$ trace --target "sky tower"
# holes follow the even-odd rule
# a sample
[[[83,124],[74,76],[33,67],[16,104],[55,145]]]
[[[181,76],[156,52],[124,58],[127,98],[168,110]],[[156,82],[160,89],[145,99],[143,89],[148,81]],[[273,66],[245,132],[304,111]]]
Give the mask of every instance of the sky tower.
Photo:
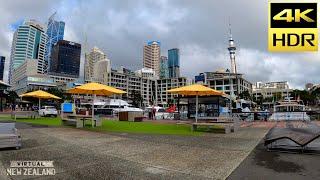
[[[236,63],[235,59],[235,55],[236,47],[234,41],[232,37],[231,26],[231,24],[229,24],[229,45],[228,50],[230,55],[231,69],[231,73],[237,73]]]

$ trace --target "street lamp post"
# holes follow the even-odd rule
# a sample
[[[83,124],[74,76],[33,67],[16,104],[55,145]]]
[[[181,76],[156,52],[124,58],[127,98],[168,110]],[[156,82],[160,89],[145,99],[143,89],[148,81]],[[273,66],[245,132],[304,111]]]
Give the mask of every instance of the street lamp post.
[[[229,69],[227,69],[226,72],[228,73],[229,77],[229,85],[230,83],[229,87],[230,85],[229,91],[230,89],[229,102],[229,111],[231,116],[232,110],[232,101],[233,87],[233,83],[231,79],[231,74]]]

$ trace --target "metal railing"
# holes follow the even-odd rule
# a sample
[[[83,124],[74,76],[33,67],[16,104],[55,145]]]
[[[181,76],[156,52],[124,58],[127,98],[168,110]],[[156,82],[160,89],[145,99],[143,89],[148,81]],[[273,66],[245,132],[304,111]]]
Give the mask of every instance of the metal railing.
[[[232,114],[237,114],[241,119],[246,121],[261,120],[273,120],[277,121],[284,120],[320,120],[320,111],[304,111],[284,112],[271,112],[261,111],[259,112],[235,112]]]

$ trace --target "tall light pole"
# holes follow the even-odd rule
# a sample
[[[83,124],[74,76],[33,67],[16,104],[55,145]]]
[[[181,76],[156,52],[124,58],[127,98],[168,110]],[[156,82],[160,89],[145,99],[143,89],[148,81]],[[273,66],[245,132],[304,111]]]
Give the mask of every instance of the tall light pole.
[[[233,91],[233,83],[231,78],[231,74],[229,69],[227,69],[226,72],[228,73],[229,79],[229,85],[230,83],[229,87],[230,86],[229,90],[230,88],[229,101],[229,110],[231,115],[232,111],[232,105]]]

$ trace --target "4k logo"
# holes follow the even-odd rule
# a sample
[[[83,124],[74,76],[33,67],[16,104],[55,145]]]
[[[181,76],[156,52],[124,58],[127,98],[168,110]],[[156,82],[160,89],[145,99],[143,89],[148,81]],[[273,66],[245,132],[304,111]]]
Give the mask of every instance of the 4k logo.
[[[313,9],[308,9],[302,12],[301,11],[300,9],[295,9],[295,16],[293,17],[292,15],[293,9],[285,9],[273,17],[273,20],[286,20],[288,22],[293,22],[291,21],[300,22],[301,19],[303,19],[307,22],[313,22],[315,21],[307,16],[308,13],[313,11]],[[285,17],[283,16],[286,15]]]
[[[318,40],[317,17],[317,3],[273,3],[269,2],[269,22],[268,39],[268,43],[269,51],[318,51]]]

